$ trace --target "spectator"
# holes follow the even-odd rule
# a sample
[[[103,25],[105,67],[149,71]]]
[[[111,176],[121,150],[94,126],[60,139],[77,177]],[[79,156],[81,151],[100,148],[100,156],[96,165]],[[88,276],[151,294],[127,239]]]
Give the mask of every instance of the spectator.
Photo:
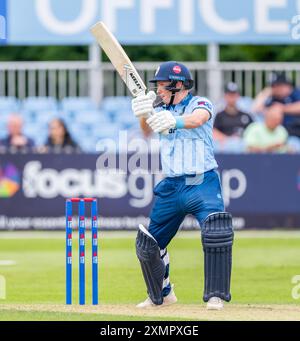
[[[223,111],[219,112],[216,116],[214,123],[214,129],[213,134],[215,141],[222,145],[225,145],[224,149],[229,141],[233,139],[238,141],[242,139],[243,132],[248,125],[254,121],[249,114],[242,111],[238,108],[237,103],[240,97],[240,95],[237,84],[233,83],[228,83],[225,88],[225,92],[224,96],[225,102],[225,107]]]
[[[30,138],[24,135],[23,132],[23,121],[22,117],[17,114],[13,114],[9,116],[7,126],[8,136],[2,140],[0,141],[0,145],[8,149],[13,152],[28,151],[32,151],[34,147],[34,141]]]
[[[290,136],[295,136],[300,137],[300,90],[294,88],[291,82],[287,79],[283,73],[273,73],[270,81],[271,89],[271,93],[265,102],[265,108],[271,106],[275,103],[281,104],[284,115],[283,121],[283,125],[287,130]]]
[[[63,120],[56,118],[51,121],[49,125],[49,133],[47,141],[44,147],[39,152],[60,152],[63,150],[72,152],[76,151],[80,151],[80,149],[76,143],[73,140]]]
[[[258,116],[259,118],[262,114],[265,108],[265,103],[268,97],[270,97],[272,92],[271,86],[266,86],[268,87],[263,88],[256,96],[252,104],[251,111],[252,112],[255,114],[260,115]]]
[[[244,141],[248,151],[253,152],[261,153],[268,152],[283,152],[287,151],[287,145],[288,133],[286,129],[281,125],[283,118],[282,106],[279,104],[275,104],[265,110],[264,115],[264,122],[255,122],[249,125],[246,129],[244,133]]]

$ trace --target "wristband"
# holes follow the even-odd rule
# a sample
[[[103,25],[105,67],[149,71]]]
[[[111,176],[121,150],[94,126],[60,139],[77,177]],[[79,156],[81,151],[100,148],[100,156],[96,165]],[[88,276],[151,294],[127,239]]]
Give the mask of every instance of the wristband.
[[[176,126],[174,126],[178,129],[183,129],[185,126],[184,118],[180,116],[176,116],[178,117],[175,117],[176,121]]]

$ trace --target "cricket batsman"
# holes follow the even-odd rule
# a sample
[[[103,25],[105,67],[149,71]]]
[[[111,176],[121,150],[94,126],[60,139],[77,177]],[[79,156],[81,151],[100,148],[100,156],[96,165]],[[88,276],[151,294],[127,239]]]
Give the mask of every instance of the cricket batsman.
[[[160,135],[160,154],[163,172],[165,177],[154,189],[155,200],[150,217],[150,223],[148,230],[140,224],[136,240],[136,253],[140,263],[148,294],[147,299],[136,306],[142,308],[172,304],[177,301],[169,276],[170,267],[167,247],[170,242],[177,232],[186,215],[191,214],[197,219],[201,228],[202,241],[204,254],[204,275],[205,280],[203,300],[207,303],[207,308],[218,310],[223,309],[223,301],[231,301],[230,289],[232,258],[232,246],[234,237],[231,214],[224,212],[224,205],[219,177],[216,170],[218,166],[214,156],[212,135],[214,112],[211,102],[206,98],[192,95],[190,91],[193,87],[193,80],[190,72],[186,66],[178,62],[171,61],[161,64],[151,82],[155,84],[161,102],[152,115],[153,105],[156,94],[152,91],[145,95],[140,95],[132,100],[132,108],[135,115],[140,121],[142,128],[147,135],[150,129]]]

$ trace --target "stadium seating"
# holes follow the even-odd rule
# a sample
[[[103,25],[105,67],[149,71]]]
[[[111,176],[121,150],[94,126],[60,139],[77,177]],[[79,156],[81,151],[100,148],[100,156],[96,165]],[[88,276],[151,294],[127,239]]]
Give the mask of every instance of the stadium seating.
[[[6,121],[5,121],[1,119],[0,122],[0,139],[2,139],[6,137]]]
[[[37,145],[41,145],[45,143],[48,135],[48,128],[49,122],[55,118],[61,118],[65,123],[75,141],[80,145],[83,151],[90,152],[95,152],[95,146],[97,141],[102,139],[109,138],[115,140],[120,129],[131,129],[137,121],[132,114],[131,109],[131,100],[127,97],[112,97],[103,99],[100,110],[90,98],[74,98],[76,97],[65,98],[59,102],[54,98],[46,97],[29,97],[21,101],[13,97],[0,97],[0,113],[1,117],[0,124],[0,139],[7,135],[6,129],[7,119],[10,114],[14,112],[19,113],[24,117],[24,133],[33,139]]]
[[[56,112],[58,108],[58,103],[57,103],[56,99],[49,97],[27,97],[29,98],[24,99],[21,105],[20,110],[22,114],[26,120],[26,122],[33,124],[41,118],[38,117],[45,114],[46,112],[49,116],[49,112]]]
[[[29,97],[25,99],[24,98],[22,105],[22,110],[25,110],[34,112],[44,110],[57,110],[57,106],[58,106],[56,99],[49,97]]]
[[[287,142],[288,148],[291,151],[289,152],[296,153],[300,153],[300,139],[294,136],[293,136],[289,137],[289,138]]]
[[[106,112],[109,117],[112,121],[117,121],[119,116],[119,115],[116,114],[120,111],[124,111],[131,112],[131,101],[130,97],[123,96],[115,97],[111,97],[109,96],[104,98],[101,105],[101,109],[105,112]]]
[[[82,110],[84,111],[76,112],[76,113],[74,117],[75,122],[82,125],[83,126],[92,126],[98,124],[102,124],[111,123],[105,114],[105,113],[99,110]]]
[[[120,109],[122,110],[117,111],[114,120],[115,124],[117,124],[118,125],[120,129],[124,129],[127,130],[137,126],[138,125],[138,121],[135,117],[131,111],[131,108],[130,110],[126,110]]]
[[[220,142],[216,141],[214,141],[214,151],[217,153],[226,153],[235,154],[244,153],[246,150],[245,145],[242,139],[235,137],[231,138],[230,138],[225,142],[221,144]]]
[[[244,112],[251,114],[252,105],[253,103],[253,99],[249,97],[240,97],[237,102],[237,105],[238,109]],[[222,99],[216,103],[215,106],[215,112],[217,113],[225,109],[225,101],[226,100]]]
[[[59,102],[56,99],[47,97],[30,97],[20,101],[13,97],[0,97],[0,139],[6,136],[7,117],[14,112],[20,113],[24,119],[24,133],[33,139],[38,146],[43,145],[47,139],[49,122],[55,118],[59,118],[64,121],[73,138],[78,144],[84,152],[96,152],[96,146],[97,142],[100,147],[104,145],[105,141],[117,141],[120,131],[126,130],[129,141],[133,136],[141,137],[139,123],[132,113],[130,97],[121,96],[119,97],[108,97],[104,98],[99,108],[90,98],[66,98]],[[241,153],[245,152],[245,147],[242,140],[232,139],[221,145],[215,142],[215,151],[221,153]],[[295,152],[300,153],[300,140],[297,138],[290,138],[288,142],[290,149]],[[245,109],[250,106],[250,101],[245,100],[244,105]],[[123,146],[117,146],[119,149]]]
[[[91,98],[87,97],[67,97],[69,98],[64,98],[61,102],[61,109],[65,111],[71,111],[90,110],[95,110],[97,109],[97,105],[93,102]]]
[[[18,100],[14,97],[0,97],[0,109],[1,115],[4,111],[7,112],[14,112],[19,110],[20,104]]]
[[[25,135],[33,139],[36,145],[39,146],[43,145],[46,141],[48,133],[47,130],[47,126],[45,125],[40,125],[36,124],[32,125],[25,124],[24,129],[24,131],[23,129]]]

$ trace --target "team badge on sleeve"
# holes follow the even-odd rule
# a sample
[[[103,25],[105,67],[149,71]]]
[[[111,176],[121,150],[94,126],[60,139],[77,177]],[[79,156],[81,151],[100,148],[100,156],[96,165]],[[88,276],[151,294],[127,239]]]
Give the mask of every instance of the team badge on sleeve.
[[[198,105],[207,109],[210,111],[212,111],[213,108],[211,103],[207,101],[200,101],[199,100]]]

